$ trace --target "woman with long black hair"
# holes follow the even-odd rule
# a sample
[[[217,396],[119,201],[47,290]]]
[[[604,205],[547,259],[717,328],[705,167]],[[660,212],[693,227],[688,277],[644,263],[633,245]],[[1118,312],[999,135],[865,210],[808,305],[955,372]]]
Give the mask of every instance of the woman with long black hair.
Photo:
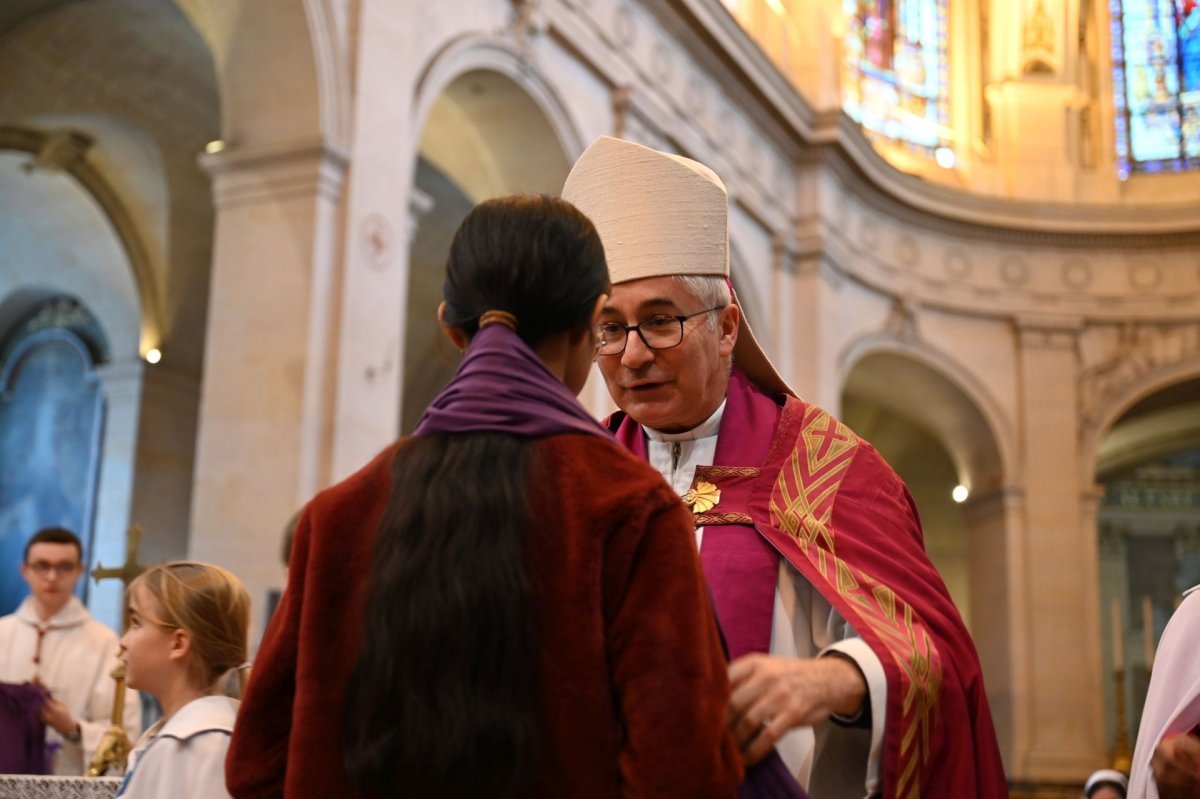
[[[602,247],[592,224],[570,204],[550,197],[511,197],[482,203],[467,216],[452,242],[439,318],[448,337],[466,353],[457,374],[427,410],[412,437],[393,445],[357,474],[317,496],[301,515],[292,555],[288,589],[265,635],[236,726],[226,773],[233,796],[592,797],[729,797],[741,776],[740,758],[724,723],[728,686],[724,656],[698,562],[691,517],[655,471],[620,448],[577,401],[595,355],[594,322],[609,285]]]

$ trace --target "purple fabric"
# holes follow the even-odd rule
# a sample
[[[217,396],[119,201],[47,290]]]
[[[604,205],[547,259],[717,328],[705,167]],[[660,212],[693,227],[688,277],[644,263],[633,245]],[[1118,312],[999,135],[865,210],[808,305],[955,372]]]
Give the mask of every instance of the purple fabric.
[[[708,524],[705,528],[700,557],[732,660],[752,652],[769,652],[779,554],[751,524]],[[766,460],[781,410],[773,401],[754,388],[744,373],[735,366],[732,372],[715,455],[715,466],[758,467]],[[753,479],[721,484],[721,501],[712,513],[749,513],[748,501]],[[622,420],[614,433],[620,443],[643,460],[648,459],[641,425],[622,413]]]
[[[740,799],[807,799],[808,795],[788,769],[777,750],[773,750],[766,758],[753,766],[747,767],[743,781],[738,787],[737,794]]]
[[[749,652],[769,652],[775,591],[779,566],[779,555],[752,525],[725,525],[706,528],[700,554],[720,615],[729,620],[725,625],[733,660]],[[731,375],[713,466],[730,467],[758,467],[765,462],[773,440],[781,408],[754,387],[744,373],[735,367]],[[753,485],[752,479],[723,490],[720,511],[749,514],[749,492]]]
[[[46,691],[42,686],[31,683],[14,684],[10,683],[0,683],[0,773],[15,774],[35,774],[40,775],[49,773],[49,761],[46,742],[46,729],[39,717],[39,712],[46,700]]]
[[[490,324],[478,331],[472,340],[455,375],[426,409],[412,435],[419,436],[443,433],[500,432],[527,438],[539,438],[568,433],[607,435],[603,427],[586,410],[566,386],[513,331],[501,324]]]
[[[718,618],[722,641],[731,660],[751,652],[768,652],[779,555],[752,525],[734,524],[706,524],[700,556]],[[732,373],[714,460],[716,466],[759,467],[766,459],[782,409],[754,388],[743,372],[735,366]],[[807,799],[807,795],[775,749],[764,760],[746,769],[744,780],[738,787],[738,799]],[[609,421],[619,442],[636,456],[647,461],[645,438],[640,425],[627,415],[619,412]],[[748,512],[748,493],[752,480],[723,485],[721,499],[714,512]]]

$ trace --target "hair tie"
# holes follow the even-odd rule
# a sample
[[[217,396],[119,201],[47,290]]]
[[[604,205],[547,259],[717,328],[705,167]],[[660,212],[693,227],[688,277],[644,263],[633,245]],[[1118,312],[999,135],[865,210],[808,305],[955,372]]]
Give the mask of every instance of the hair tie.
[[[502,310],[490,310],[483,313],[479,318],[478,327],[481,329],[490,324],[501,324],[515,332],[517,329],[518,321],[516,316],[509,312]]]

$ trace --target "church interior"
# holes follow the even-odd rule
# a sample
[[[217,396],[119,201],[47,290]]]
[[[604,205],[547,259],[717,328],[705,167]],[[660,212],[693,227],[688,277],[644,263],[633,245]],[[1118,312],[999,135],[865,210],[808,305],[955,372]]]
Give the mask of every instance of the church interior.
[[[573,162],[598,135],[613,135],[702,161],[729,188],[732,283],[773,363],[801,396],[835,414],[884,455],[915,495],[929,551],[976,641],[1012,796],[1067,797],[1135,739],[1156,643],[1183,591],[1200,582],[1200,13],[1196,0],[438,0],[6,0],[0,8],[0,614],[12,612],[26,590],[15,569],[30,533],[53,523],[80,531],[89,567],[123,563],[131,524],[145,530],[137,556],[142,563],[189,557],[227,566],[248,585],[257,637],[286,578],[280,551],[285,523],[314,493],[352,473],[414,423],[455,367],[457,353],[439,333],[435,317],[449,237],[474,203],[511,192],[559,193]],[[97,619],[119,625],[121,585],[86,581],[83,599]],[[614,408],[597,374],[581,398],[600,417]]]

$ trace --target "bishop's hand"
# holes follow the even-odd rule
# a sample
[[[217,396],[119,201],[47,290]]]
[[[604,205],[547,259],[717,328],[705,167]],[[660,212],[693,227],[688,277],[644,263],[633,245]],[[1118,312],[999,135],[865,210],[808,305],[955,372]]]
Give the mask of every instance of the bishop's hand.
[[[1200,737],[1194,734],[1186,734],[1164,739],[1156,748],[1152,757],[1151,764],[1160,799],[1194,799],[1200,795]]]
[[[866,681],[856,665],[846,658],[834,656],[811,659],[800,659],[757,654],[740,657],[730,665],[731,695],[726,719],[748,766],[757,763],[769,754],[778,740],[793,728],[820,724],[834,715],[852,717],[860,712],[867,695]]]

